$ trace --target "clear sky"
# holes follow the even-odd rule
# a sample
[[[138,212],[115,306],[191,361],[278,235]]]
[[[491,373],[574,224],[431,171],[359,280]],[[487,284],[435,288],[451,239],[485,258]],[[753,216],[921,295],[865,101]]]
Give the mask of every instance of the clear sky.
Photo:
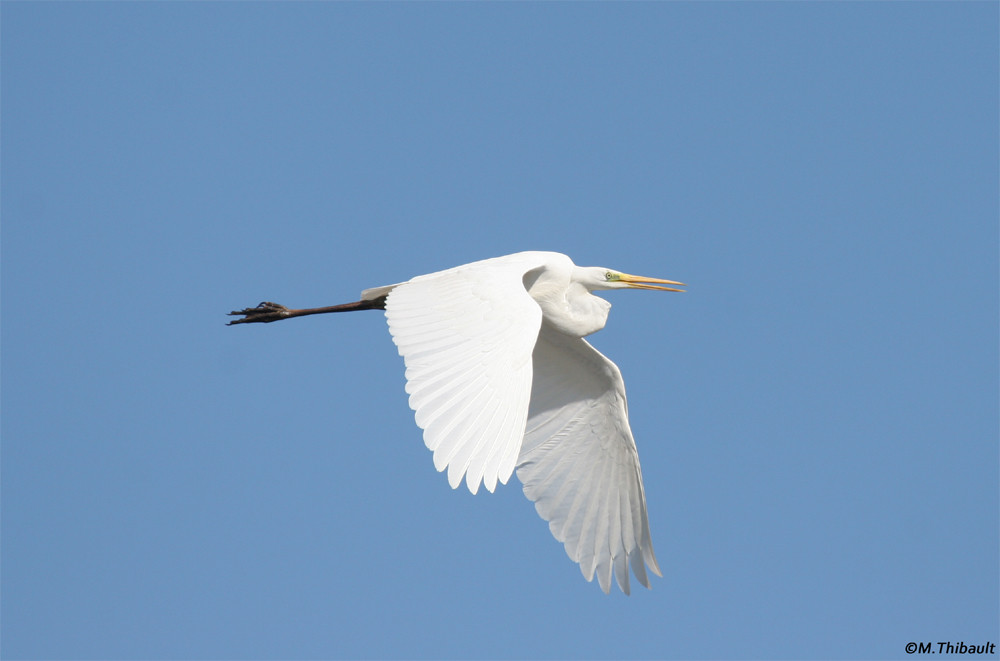
[[[807,658],[904,658],[907,642],[998,642],[998,3],[55,3],[2,3],[2,650],[3,658]],[[228,328],[225,313],[266,299],[302,308],[356,300],[361,289],[520,249],[563,251],[579,263],[688,282],[689,293],[611,292],[611,321],[593,340],[624,372],[662,578],[626,597],[586,582],[513,481],[493,494],[451,490],[424,447],[404,394],[403,366],[378,312]]]

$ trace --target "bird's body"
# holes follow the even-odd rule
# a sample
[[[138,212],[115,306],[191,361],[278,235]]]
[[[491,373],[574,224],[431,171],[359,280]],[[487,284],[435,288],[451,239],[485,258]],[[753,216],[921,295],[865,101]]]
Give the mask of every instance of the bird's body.
[[[629,591],[629,565],[639,582],[649,588],[646,568],[660,576],[651,541],[639,462],[628,420],[623,380],[617,366],[582,338],[604,327],[611,304],[590,292],[597,289],[638,288],[680,291],[663,285],[679,282],[632,276],[608,269],[578,267],[565,255],[549,252],[522,252],[416,277],[407,282],[365,290],[359,303],[309,310],[288,310],[270,303],[239,312],[247,317],[236,322],[269,321],[312,313],[384,308],[392,338],[405,362],[408,398],[438,471],[446,470],[453,489],[464,480],[473,494],[482,483],[491,492],[499,482],[505,484],[515,469],[527,496],[589,582],[596,574],[603,591],[609,592],[612,574],[626,595]]]

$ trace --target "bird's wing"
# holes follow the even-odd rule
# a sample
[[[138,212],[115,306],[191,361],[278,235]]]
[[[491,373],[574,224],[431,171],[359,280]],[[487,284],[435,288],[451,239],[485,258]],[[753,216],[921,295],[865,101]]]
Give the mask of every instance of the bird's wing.
[[[596,572],[602,590],[609,593],[612,573],[623,592],[629,594],[629,567],[642,585],[650,587],[646,568],[661,576],[651,542],[643,486],[636,446],[628,422],[624,383],[616,365],[581,338],[568,337],[543,325],[533,353],[534,379],[527,427],[516,471],[526,494],[572,560],[579,563],[584,577],[590,582]]]
[[[526,271],[539,265],[518,260],[495,259],[420,277],[392,288],[386,302],[386,315],[391,335],[405,361],[409,403],[439,472],[447,466],[449,483],[455,489],[465,476],[470,492],[476,493],[481,481],[491,493],[499,482],[506,483],[514,469],[524,433],[532,384],[532,352],[542,319],[541,309],[527,293],[522,280]]]

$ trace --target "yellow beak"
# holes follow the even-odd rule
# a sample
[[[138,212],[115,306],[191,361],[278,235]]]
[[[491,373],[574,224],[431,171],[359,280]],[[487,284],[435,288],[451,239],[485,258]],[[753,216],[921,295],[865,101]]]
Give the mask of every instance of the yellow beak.
[[[621,274],[620,281],[627,283],[630,288],[683,292],[684,290],[672,287],[660,286],[661,285],[670,285],[687,286],[683,283],[669,280],[626,274]]]

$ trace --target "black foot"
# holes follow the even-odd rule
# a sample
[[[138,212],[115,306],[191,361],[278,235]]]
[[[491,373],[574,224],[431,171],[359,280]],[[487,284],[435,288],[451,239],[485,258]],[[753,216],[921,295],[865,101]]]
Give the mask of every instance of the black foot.
[[[244,315],[244,318],[228,322],[228,325],[232,325],[246,323],[268,323],[289,317],[289,309],[282,305],[271,302],[263,302],[254,308],[247,308],[240,311],[233,311],[228,314],[234,316]]]

